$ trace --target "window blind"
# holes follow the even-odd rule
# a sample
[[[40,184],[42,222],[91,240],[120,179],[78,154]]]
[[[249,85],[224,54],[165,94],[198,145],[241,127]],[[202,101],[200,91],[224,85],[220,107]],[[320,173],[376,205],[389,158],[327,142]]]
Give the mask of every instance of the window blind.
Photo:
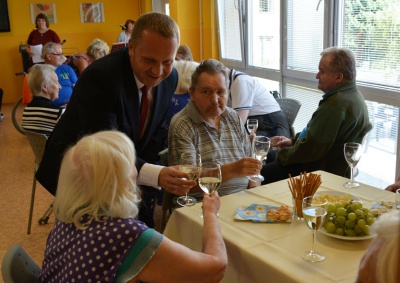
[[[348,48],[353,51],[356,57],[357,67],[357,78],[358,82],[373,83],[379,85],[376,87],[400,87],[400,4],[398,0],[376,0],[374,1],[346,0],[342,2],[341,11],[343,15],[342,20],[339,24],[341,32],[339,34],[339,45]]]

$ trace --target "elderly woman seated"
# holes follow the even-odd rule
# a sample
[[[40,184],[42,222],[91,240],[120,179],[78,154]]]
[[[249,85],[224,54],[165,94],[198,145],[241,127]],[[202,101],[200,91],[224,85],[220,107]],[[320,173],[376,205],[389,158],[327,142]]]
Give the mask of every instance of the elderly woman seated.
[[[32,96],[32,100],[25,108],[23,112],[22,125],[21,125],[24,130],[40,133],[49,136],[53,130],[54,127],[64,110],[64,109],[57,105],[53,104],[53,101],[58,98],[58,94],[61,87],[58,81],[58,77],[55,71],[55,67],[47,64],[38,64],[31,67],[28,78],[28,85]]]
[[[67,151],[62,162],[54,205],[56,223],[47,240],[43,268],[40,274],[40,282],[59,282],[61,277],[66,282],[219,282],[223,277],[227,263],[226,251],[217,217],[220,201],[217,194],[205,195],[203,205],[203,217],[204,223],[202,252],[196,252],[170,240],[134,218],[138,215],[139,193],[136,183],[137,174],[135,149],[131,140],[123,133],[116,131],[103,131],[84,137]]]
[[[109,47],[106,42],[100,39],[96,38],[90,44],[85,52],[79,52],[72,55],[68,58],[65,64],[69,65],[75,72],[78,78],[87,67],[94,61],[105,56],[109,53]]]

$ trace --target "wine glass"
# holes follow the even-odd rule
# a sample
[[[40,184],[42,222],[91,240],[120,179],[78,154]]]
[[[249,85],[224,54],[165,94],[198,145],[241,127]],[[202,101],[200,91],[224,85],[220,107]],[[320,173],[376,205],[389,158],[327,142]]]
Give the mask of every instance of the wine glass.
[[[216,162],[206,162],[201,164],[200,169],[199,179],[198,180],[199,186],[204,192],[208,194],[212,194],[214,192],[219,188],[222,181],[222,177],[221,168],[220,164]],[[203,214],[201,212],[200,217],[203,217]],[[217,213],[217,217],[219,217],[219,213]]]
[[[326,208],[327,200],[321,201],[319,198],[318,202],[315,201],[314,196],[309,196],[304,198],[302,203],[303,217],[308,227],[312,230],[313,234],[312,249],[303,253],[302,258],[307,261],[314,262],[319,262],[324,260],[325,256],[314,251],[316,236],[316,231],[318,231],[322,225],[325,219],[327,212]]]
[[[350,167],[351,173],[350,177],[351,177],[349,182],[347,182],[342,186],[349,188],[354,188],[359,187],[359,183],[355,182],[354,180],[353,171],[354,169],[357,165],[361,157],[362,153],[362,145],[358,143],[350,142],[349,143],[345,143],[344,148],[344,155],[347,162]]]
[[[248,134],[255,134],[257,130],[258,126],[258,120],[256,119],[248,119],[246,123],[248,132],[250,133]]]
[[[201,164],[200,169],[199,180],[198,180],[200,188],[207,194],[211,194],[217,190],[220,186],[222,180],[221,167],[219,163],[215,162],[206,162]]]
[[[268,153],[270,148],[270,138],[269,138],[265,136],[255,136],[253,140],[252,145],[253,157],[263,162],[264,159],[266,159]],[[252,181],[254,177],[262,181],[265,179],[262,175],[258,174],[251,177],[249,177]]]
[[[199,154],[193,153],[182,153],[180,159],[179,164],[179,170],[188,174],[190,180],[197,180],[199,175],[200,168],[201,162],[201,158]],[[197,202],[195,198],[191,196],[188,195],[188,192],[186,192],[186,195],[182,196],[177,199],[177,203],[182,206],[193,206]]]

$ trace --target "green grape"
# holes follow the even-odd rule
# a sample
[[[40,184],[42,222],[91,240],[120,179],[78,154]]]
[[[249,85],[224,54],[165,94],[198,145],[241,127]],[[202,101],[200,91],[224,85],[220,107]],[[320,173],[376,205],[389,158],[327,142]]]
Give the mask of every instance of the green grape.
[[[346,228],[353,229],[355,225],[355,221],[353,220],[347,220],[345,223]]]
[[[372,225],[374,222],[374,217],[371,217],[367,216],[367,222],[366,220],[367,224],[368,225]]]
[[[363,229],[364,229],[364,228],[366,225],[366,223],[364,219],[359,219],[357,223],[360,228]]]
[[[367,235],[371,234],[370,233],[370,226],[366,225],[363,227],[362,226],[363,233],[365,233]]]
[[[353,228],[357,235],[359,235],[363,233],[362,229],[356,224],[354,227],[355,228]]]
[[[353,212],[358,209],[362,208],[362,204],[359,202],[352,202],[351,205],[351,211]]]
[[[343,204],[339,202],[336,202],[335,204],[336,208],[343,207]]]
[[[354,212],[357,217],[358,218],[363,217],[364,214],[362,210],[360,209],[355,210]]]
[[[335,233],[336,227],[334,223],[332,222],[326,222],[324,227],[326,231],[327,232],[332,234]]]
[[[348,219],[353,221],[357,218],[356,217],[355,213],[351,212],[349,213],[348,214]]]
[[[334,213],[336,212],[336,208],[335,204],[334,204],[330,202],[330,203],[327,204],[326,208],[328,213]]]
[[[347,229],[345,232],[346,236],[351,237],[355,237],[356,236],[356,232],[352,229]]]
[[[342,207],[340,207],[336,209],[336,213],[334,214],[338,217],[339,216],[345,216],[346,214],[346,209]]]
[[[337,228],[335,232],[336,235],[340,235],[343,236],[344,234],[343,228]]]
[[[336,222],[341,225],[344,225],[346,221],[346,218],[343,216],[337,216],[336,218]]]

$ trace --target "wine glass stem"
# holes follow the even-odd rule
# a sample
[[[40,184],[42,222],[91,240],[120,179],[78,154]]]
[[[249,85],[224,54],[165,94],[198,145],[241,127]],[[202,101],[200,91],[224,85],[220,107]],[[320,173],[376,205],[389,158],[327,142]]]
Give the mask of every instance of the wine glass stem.
[[[351,182],[353,182],[353,166],[350,166],[351,172],[350,178],[351,176]]]
[[[314,230],[312,231],[313,233],[312,248],[310,252],[312,254],[314,254],[314,249],[316,237],[316,231]]]
[[[186,204],[189,204],[188,192],[186,192],[185,196],[185,200]]]

